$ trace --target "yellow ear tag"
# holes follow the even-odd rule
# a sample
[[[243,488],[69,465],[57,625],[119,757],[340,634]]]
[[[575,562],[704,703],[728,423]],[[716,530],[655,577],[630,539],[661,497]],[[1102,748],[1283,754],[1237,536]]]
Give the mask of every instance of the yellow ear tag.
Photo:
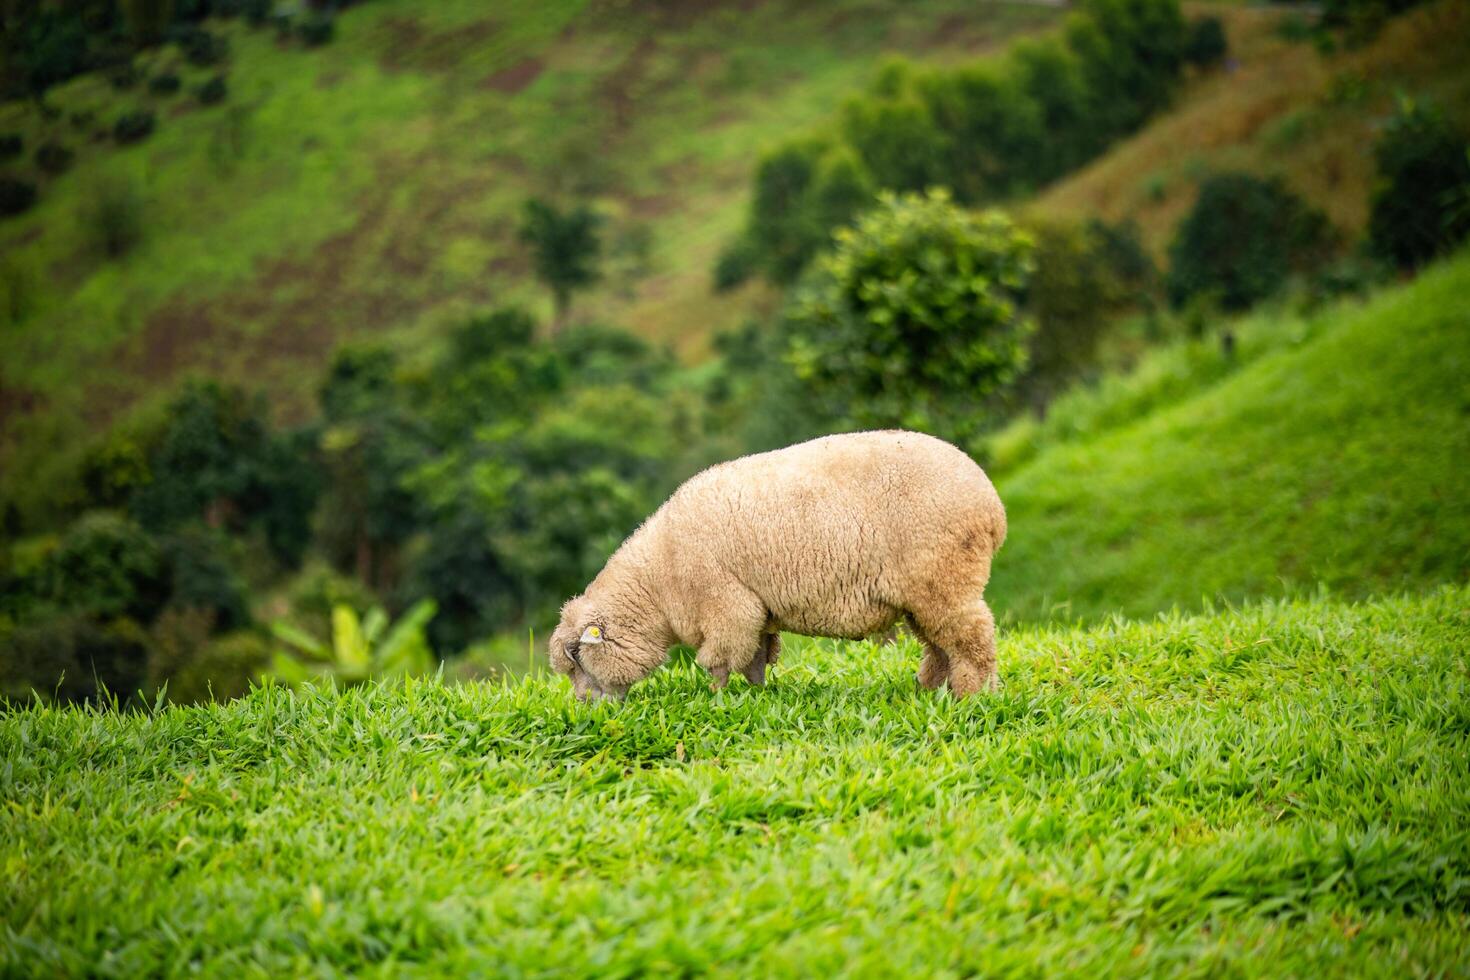
[[[595,626],[589,626],[584,631],[579,641],[585,644],[590,643],[594,644],[603,642],[603,637],[600,628]]]
[[[593,627],[589,627],[588,631],[593,638],[601,638],[601,632],[599,628],[595,626],[591,626]]]

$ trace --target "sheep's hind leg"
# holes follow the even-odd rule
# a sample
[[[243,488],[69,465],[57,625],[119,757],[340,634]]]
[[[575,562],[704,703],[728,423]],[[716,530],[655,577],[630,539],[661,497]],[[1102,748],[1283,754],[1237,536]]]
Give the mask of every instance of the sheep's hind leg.
[[[994,617],[984,599],[976,598],[954,609],[915,611],[915,620],[929,644],[926,650],[934,650],[948,659],[948,678],[951,689],[956,696],[963,697],[981,690],[996,690],[1000,685],[996,669]],[[921,667],[920,680],[924,679],[924,668]],[[926,651],[925,664],[929,664],[929,655]]]
[[[950,661],[946,653],[931,641],[912,616],[908,616],[907,621],[911,630],[924,647],[924,653],[917,677],[918,683],[927,689],[934,690],[940,688],[950,679]]]

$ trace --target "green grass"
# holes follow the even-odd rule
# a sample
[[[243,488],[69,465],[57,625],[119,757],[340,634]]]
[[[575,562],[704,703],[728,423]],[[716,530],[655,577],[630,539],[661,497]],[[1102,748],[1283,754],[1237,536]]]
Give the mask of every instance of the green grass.
[[[1466,669],[1470,589],[1447,587],[1430,594],[1352,605],[1323,600],[1286,602],[1198,617],[1003,634],[1003,692],[962,702],[915,689],[916,645],[795,641],[769,689],[712,692],[691,663],[665,669],[620,704],[578,705],[562,679],[450,687],[434,681],[344,691],[264,689],[232,704],[129,714],[26,706],[0,716],[0,973],[175,974],[387,973],[624,976],[709,970],[726,975],[1462,975],[1470,962],[1470,682]]]
[[[459,317],[512,301],[550,311],[515,234],[520,206],[532,193],[590,197],[609,215],[612,244],[645,226],[652,234],[647,267],[636,273],[614,256],[607,282],[578,301],[580,315],[618,324],[691,353],[719,326],[737,326],[763,294],[757,286],[727,297],[711,295],[710,272],[719,249],[739,226],[751,176],[761,151],[829,116],[890,51],[939,62],[978,57],[1016,34],[1056,23],[1057,11],[1026,4],[928,0],[876,10],[858,0],[805,4],[794,0],[688,12],[676,5],[589,5],[579,0],[495,6],[463,0],[430,4],[383,0],[344,12],[331,45],[307,51],[237,22],[211,25],[230,39],[229,100],[223,107],[199,108],[190,92],[213,71],[191,68],[170,48],[140,58],[144,76],[179,70],[186,93],[164,98],[141,88],[119,94],[102,77],[82,77],[47,96],[62,115],[47,122],[32,104],[0,104],[0,132],[21,132],[29,151],[50,135],[78,150],[75,168],[57,179],[42,179],[38,207],[0,228],[0,458],[29,479],[97,426],[131,407],[157,402],[180,374],[198,370],[267,389],[284,417],[309,412],[321,368],[337,342],[377,336],[419,350]],[[145,205],[142,242],[126,257],[108,261],[89,242],[84,214],[103,181],[129,183]],[[158,112],[158,131],[141,145],[118,149],[104,134],[121,112],[142,105]],[[5,169],[35,177],[28,158]],[[76,111],[95,114],[80,128],[70,120]]]
[[[1063,429],[1038,436],[1052,439],[1032,462],[998,480],[1012,532],[997,560],[989,597],[999,616],[1020,620],[1150,614],[1173,605],[1196,606],[1202,598],[1243,599],[1325,587],[1350,598],[1470,578],[1470,500],[1464,489],[1470,451],[1470,252],[1464,252],[1406,285],[1388,289],[1366,303],[1333,309],[1310,329],[1285,317],[1277,326],[1285,340],[1203,391],[1161,382],[1150,372],[1079,399],[1074,415],[1096,422],[1088,435],[1072,438]]]

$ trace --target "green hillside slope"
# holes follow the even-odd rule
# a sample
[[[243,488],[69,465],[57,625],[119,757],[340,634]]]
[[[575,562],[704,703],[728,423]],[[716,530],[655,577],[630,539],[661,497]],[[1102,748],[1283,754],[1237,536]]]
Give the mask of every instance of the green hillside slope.
[[[1216,597],[1232,600],[1324,585],[1335,592],[1360,596],[1470,577],[1470,495],[1465,494],[1470,432],[1470,253],[1464,253],[1409,285],[1388,290],[1361,307],[1344,307],[1309,341],[1268,354],[1203,393],[1088,441],[1056,446],[999,483],[1010,517],[1011,534],[997,564],[989,596],[1001,617],[1036,619],[1121,612],[1135,616]]]
[[[0,973],[413,973],[603,976],[704,972],[763,975],[1445,974],[1470,958],[1469,697],[1463,659],[1470,593],[1463,588],[1358,606],[1302,601],[1213,617],[1007,635],[1000,648],[1005,690],[963,702],[914,689],[914,645],[795,643],[770,689],[711,692],[693,665],[667,669],[621,704],[576,705],[564,680],[450,688],[434,682],[347,692],[263,690],[230,705],[129,715],[29,707],[0,716],[0,868]]]
[[[22,443],[44,455],[194,369],[268,389],[283,412],[309,410],[320,370],[337,342],[373,336],[433,337],[444,322],[509,301],[549,307],[515,232],[522,204],[532,194],[594,200],[609,217],[607,278],[579,307],[581,314],[690,349],[706,342],[712,324],[736,325],[763,296],[758,288],[719,297],[710,292],[710,269],[722,244],[736,231],[758,154],[786,136],[817,123],[869,80],[890,51],[941,63],[977,57],[1014,35],[1056,23],[1060,13],[1044,5],[926,0],[876,9],[861,2],[728,4],[557,2],[487,5],[477,0],[383,0],[344,11],[331,44],[308,50],[237,20],[209,24],[229,42],[227,103],[202,107],[192,92],[218,69],[192,68],[172,46],[139,56],[139,75],[180,74],[183,94],[116,90],[100,75],[84,76],[47,94],[54,119],[27,102],[0,104],[0,133],[19,133],[29,149],[55,138],[77,152],[71,172],[47,179],[27,159],[5,169],[41,183],[38,206],[0,229],[0,444]],[[109,260],[94,242],[99,199],[133,201],[142,237],[131,253]],[[138,108],[157,113],[157,132],[140,145],[116,147],[110,135],[115,117]]]

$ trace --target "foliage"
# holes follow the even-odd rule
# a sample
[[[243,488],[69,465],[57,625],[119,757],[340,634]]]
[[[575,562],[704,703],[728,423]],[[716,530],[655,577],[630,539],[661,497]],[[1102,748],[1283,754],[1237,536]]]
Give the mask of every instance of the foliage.
[[[212,630],[229,631],[248,626],[250,621],[246,587],[232,560],[230,540],[219,530],[196,525],[183,527],[164,538],[160,548],[170,571],[169,606],[202,612],[209,617]]]
[[[0,175],[0,217],[8,217],[18,215],[28,210],[34,205],[36,198],[35,186],[31,182],[10,176]]]
[[[178,75],[171,72],[167,72],[154,76],[149,81],[149,89],[153,94],[162,95],[172,95],[179,91],[182,83]]]
[[[1167,104],[1182,69],[1189,36],[1176,0],[1089,0],[1069,19],[1063,37],[1020,43],[1004,58],[992,64],[921,71],[896,61],[884,67],[870,91],[845,103],[838,128],[840,139],[802,138],[783,144],[761,161],[741,242],[755,253],[753,262],[773,283],[791,283],[838,225],[849,223],[877,190],[920,191],[936,185],[950,188],[960,202],[971,204],[1008,198],[1063,175],[1136,128]],[[824,158],[834,169],[823,178],[816,164]]]
[[[598,267],[601,251],[601,242],[599,237],[600,217],[585,204],[564,211],[544,200],[533,198],[525,203],[520,230],[521,239],[532,249],[536,275],[552,292],[555,305],[555,323],[559,326],[566,316],[573,294],[596,281],[601,276]]]
[[[1470,428],[1464,424],[1464,366],[1469,355],[1460,299],[1470,287],[1470,254],[1365,303],[1324,309],[1310,325],[1263,313],[1257,326],[1241,330],[1244,367],[1198,347],[1175,352],[1199,357],[1197,373],[1172,384],[1158,372],[1108,391],[1112,404],[1093,404],[1091,430],[1041,452],[1031,463],[997,480],[1011,530],[986,595],[999,614],[1034,620],[1063,616],[1147,615],[1176,604],[1241,600],[1323,587],[1353,598],[1470,577],[1470,500],[1455,490],[1463,481],[1461,459],[1470,458]]]
[[[227,81],[225,75],[217,75],[212,77],[200,86],[197,93],[198,100],[204,106],[214,105],[224,101],[228,93]]]
[[[1210,15],[1195,18],[1189,23],[1188,32],[1183,49],[1183,58],[1187,63],[1203,68],[1215,67],[1224,60],[1228,52],[1228,43],[1222,22],[1218,17]]]
[[[976,217],[957,207],[946,193],[937,190],[926,195],[881,196],[879,207],[838,233],[834,252],[823,258],[782,317],[792,367],[828,415],[849,425],[917,428],[962,437],[974,430],[976,402],[1014,382],[1024,364],[1028,325],[1017,308],[1031,269],[1029,240],[997,212]]]
[[[1378,179],[1372,200],[1369,235],[1374,250],[1402,268],[1415,268],[1450,249],[1470,235],[1470,208],[1455,206],[1456,196],[1470,194],[1470,148],[1465,139],[1433,105],[1404,99],[1374,148]]]
[[[95,251],[108,258],[120,258],[134,249],[141,241],[144,235],[145,204],[135,184],[126,177],[103,176],[90,186],[90,198],[84,202],[79,218],[81,226]]]
[[[710,693],[697,667],[672,664],[620,704],[577,705],[562,678],[451,686],[430,680],[338,690],[261,687],[239,702],[210,708],[111,713],[28,705],[0,714],[0,757],[9,808],[0,833],[14,859],[0,907],[15,936],[0,947],[0,972],[80,974],[105,959],[121,973],[372,974],[410,966],[425,973],[634,976],[658,972],[750,975],[1172,975],[1185,963],[1200,974],[1323,976],[1454,974],[1470,953],[1464,922],[1470,782],[1464,763],[1466,588],[1354,605],[1319,599],[1145,622],[1000,632],[1001,693],[962,702],[914,689],[917,644],[791,640],[771,687]]]
[[[309,539],[309,523],[319,487],[312,459],[301,450],[310,433],[278,434],[270,430],[262,400],[237,389],[207,383],[188,386],[169,408],[167,424],[149,455],[150,481],[130,498],[130,508],[145,526],[160,531],[201,520],[212,527],[239,531],[247,527],[260,528],[275,557],[291,566],[298,562]]]
[[[318,47],[328,43],[333,39],[335,32],[335,21],[330,15],[316,14],[305,18],[297,25],[297,33],[305,46],[310,47]]]
[[[142,46],[150,45],[162,39],[174,16],[174,0],[118,0],[118,7],[128,30],[135,42]]]
[[[223,37],[201,28],[191,27],[180,31],[177,41],[179,48],[189,63],[197,67],[211,67],[219,64],[226,58],[229,46]]]
[[[109,695],[126,700],[139,691],[146,678],[149,650],[147,634],[133,621],[125,618],[103,621],[72,615],[24,623],[0,631],[0,696],[19,702],[31,699],[33,694],[65,703],[101,701]]]
[[[1334,238],[1325,217],[1305,203],[1278,178],[1263,179],[1242,173],[1215,174],[1204,181],[1194,207],[1179,225],[1169,249],[1168,291],[1171,301],[1180,306],[1194,297],[1210,297],[1230,312],[1243,309],[1279,290],[1293,270],[1302,271],[1322,265]]]
[[[436,604],[431,600],[420,601],[392,623],[382,608],[374,607],[361,617],[347,604],[336,605],[332,610],[330,643],[324,643],[280,619],[272,624],[272,633],[288,649],[278,649],[272,658],[270,671],[273,676],[288,683],[299,684],[314,678],[329,677],[346,684],[360,683],[375,678],[422,675],[432,671],[435,661],[427,640],[426,627],[436,614]]]
[[[118,144],[130,144],[142,141],[153,133],[156,121],[154,113],[148,110],[134,110],[119,116],[113,127],[113,137]]]
[[[1154,274],[1151,261],[1138,243],[1136,229],[1130,226],[1111,226],[1095,221],[1082,227],[1042,223],[1031,230],[1036,244],[1034,256],[1035,269],[1026,292],[1026,310],[1037,326],[1030,340],[1028,370],[1020,386],[1032,404],[1041,404],[1064,385],[1095,366],[1097,346],[1107,325],[1121,311],[1145,298]]]
[[[198,628],[197,613],[166,614],[153,629],[153,655],[149,665],[149,683],[154,691],[166,683],[169,702],[177,704],[223,702],[248,694],[252,682],[267,672],[273,653],[271,643],[254,630],[243,630],[213,637]],[[165,660],[163,651],[169,651],[172,656]]]
[[[127,618],[142,622],[150,621],[169,598],[167,565],[157,543],[140,526],[125,517],[107,511],[84,514],[66,530],[44,568],[44,594],[52,603],[81,615],[100,619]]]
[[[18,133],[5,133],[0,135],[0,161],[10,160],[21,156],[24,151],[24,137]]]
[[[38,146],[35,156],[37,166],[45,173],[52,176],[60,175],[70,168],[74,159],[74,152],[59,142],[53,140],[49,140]]]

